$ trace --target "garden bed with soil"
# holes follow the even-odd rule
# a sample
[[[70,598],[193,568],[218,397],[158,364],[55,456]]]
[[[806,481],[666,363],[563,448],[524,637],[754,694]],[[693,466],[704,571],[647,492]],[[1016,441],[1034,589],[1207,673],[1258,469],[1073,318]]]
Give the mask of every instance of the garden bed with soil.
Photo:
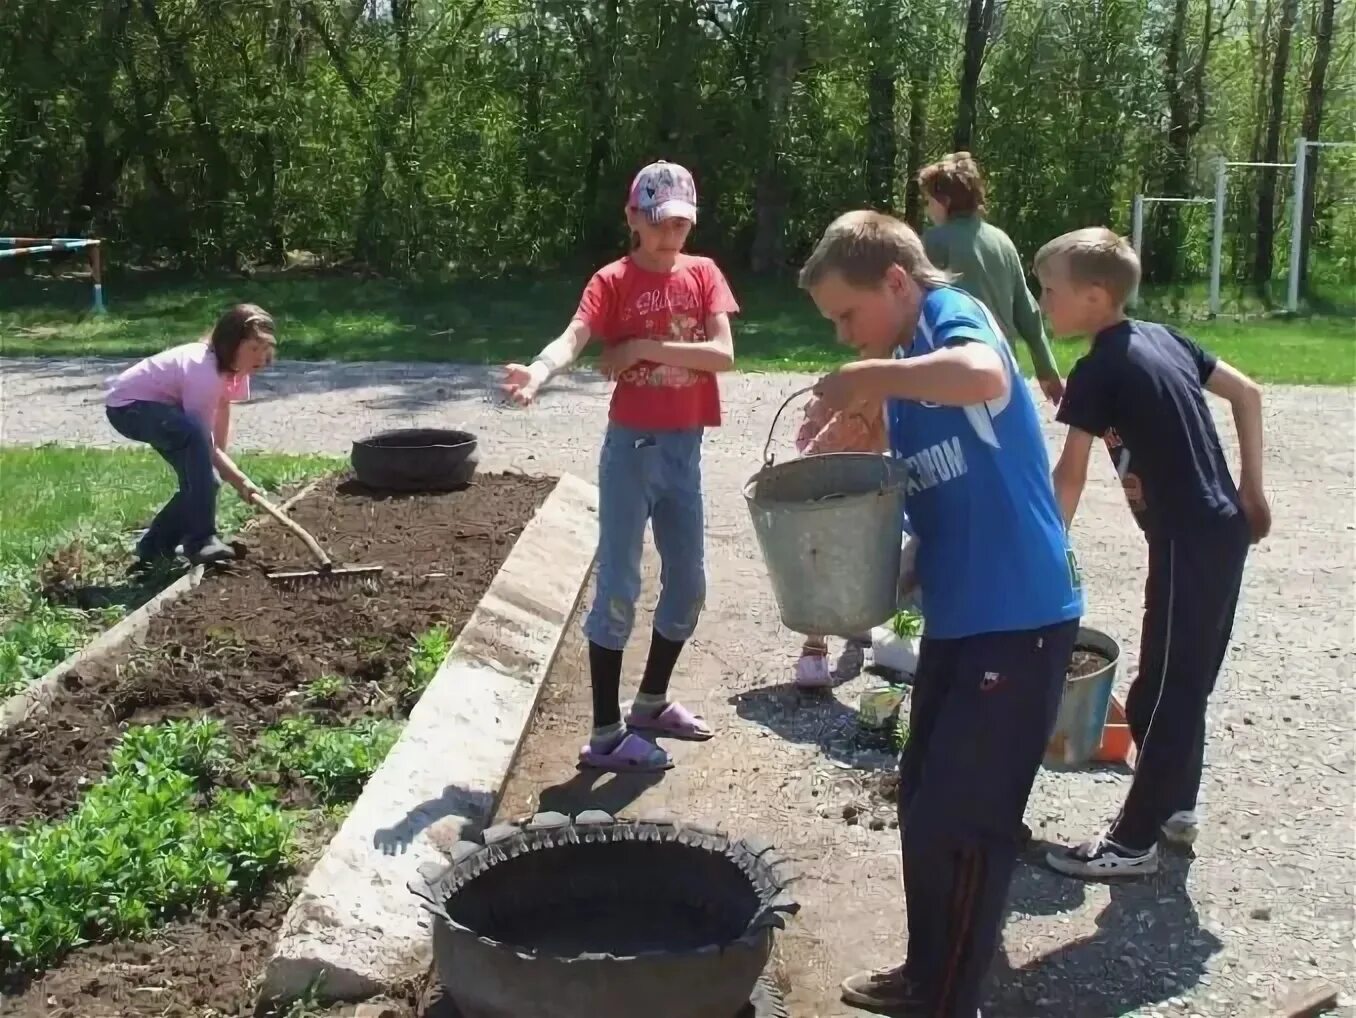
[[[68,675],[51,708],[9,729],[0,745],[0,886],[19,889],[0,892],[0,1010],[17,1018],[60,1015],[233,1015],[253,1012],[252,986],[303,875],[393,741],[402,722],[555,480],[484,474],[466,491],[434,495],[386,495],[338,478],[327,480],[293,512],[340,564],[380,564],[386,569],[376,584],[282,588],[267,580],[266,571],[312,568],[299,541],[276,525],[252,533],[248,558],[205,580],[156,618],[143,639]]]

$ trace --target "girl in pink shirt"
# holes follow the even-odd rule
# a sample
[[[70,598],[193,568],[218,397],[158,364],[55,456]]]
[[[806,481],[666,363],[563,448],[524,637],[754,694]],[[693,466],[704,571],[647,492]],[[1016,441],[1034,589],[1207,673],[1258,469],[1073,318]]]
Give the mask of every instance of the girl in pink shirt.
[[[145,570],[174,555],[178,545],[195,565],[233,559],[235,551],[218,538],[215,515],[218,474],[248,502],[257,489],[226,454],[231,422],[231,404],[249,398],[249,375],[272,362],[276,344],[273,319],[260,306],[240,303],[225,311],[208,337],[144,358],[109,381],[104,404],[110,424],[124,437],[151,445],[169,464],[178,478],[178,491],[160,511],[138,544],[136,569]]]

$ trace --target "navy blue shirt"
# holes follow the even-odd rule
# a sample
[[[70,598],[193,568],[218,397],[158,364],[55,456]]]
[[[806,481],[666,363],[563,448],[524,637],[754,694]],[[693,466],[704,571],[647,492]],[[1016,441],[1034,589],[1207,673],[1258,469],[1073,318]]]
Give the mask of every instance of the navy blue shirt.
[[[896,357],[916,357],[959,343],[980,342],[997,352],[1008,376],[1008,391],[990,402],[961,407],[891,400],[886,403],[891,451],[907,468],[906,502],[909,525],[919,538],[916,565],[926,637],[941,639],[1042,628],[1081,617],[1083,608],[1081,584],[1051,483],[1049,461],[1033,400],[1001,331],[987,308],[972,296],[949,286],[928,291],[911,345],[896,351]]]
[[[1203,389],[1216,366],[1215,358],[1189,339],[1163,325],[1127,319],[1096,334],[1090,350],[1069,373],[1057,420],[1104,440],[1134,516],[1145,534],[1171,536],[1237,516],[1241,511],[1239,499]]]

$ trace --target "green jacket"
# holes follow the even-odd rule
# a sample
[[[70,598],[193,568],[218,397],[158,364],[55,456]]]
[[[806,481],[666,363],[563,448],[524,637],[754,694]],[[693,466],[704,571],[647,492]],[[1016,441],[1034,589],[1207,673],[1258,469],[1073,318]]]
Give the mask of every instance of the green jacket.
[[[926,231],[923,239],[927,255],[934,265],[958,275],[955,285],[976,297],[988,307],[1002,328],[1009,343],[1015,346],[1015,339],[1020,336],[1029,346],[1037,378],[1057,377],[1058,373],[1043,326],[1038,304],[1028,288],[1020,256],[1009,236],[977,215],[957,215]]]

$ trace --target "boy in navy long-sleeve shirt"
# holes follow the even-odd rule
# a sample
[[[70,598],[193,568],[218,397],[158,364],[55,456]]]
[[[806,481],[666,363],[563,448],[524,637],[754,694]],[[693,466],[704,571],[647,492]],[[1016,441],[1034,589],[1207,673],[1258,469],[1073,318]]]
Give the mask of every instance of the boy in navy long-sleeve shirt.
[[[1140,264],[1130,244],[1107,229],[1089,228],[1051,240],[1036,256],[1035,268],[1042,285],[1042,303],[1056,334],[1092,336],[1092,347],[1070,372],[1057,418],[1070,429],[1052,480],[1066,524],[1071,523],[1083,489],[1092,444],[1104,440],[1132,511],[1148,542],[1149,566],[1138,673],[1127,696],[1126,712],[1138,752],[1134,780],[1121,812],[1105,833],[1082,845],[1049,854],[1048,863],[1059,872],[1085,878],[1141,875],[1157,870],[1159,837],[1190,845],[1197,833],[1196,805],[1202,773],[1207,704],[1229,645],[1248,547],[1266,536],[1272,524],[1262,478],[1261,390],[1253,381],[1166,326],[1126,319],[1123,305],[1139,280]],[[1242,453],[1239,483],[1231,476],[1204,393],[1220,396],[1231,403]]]

